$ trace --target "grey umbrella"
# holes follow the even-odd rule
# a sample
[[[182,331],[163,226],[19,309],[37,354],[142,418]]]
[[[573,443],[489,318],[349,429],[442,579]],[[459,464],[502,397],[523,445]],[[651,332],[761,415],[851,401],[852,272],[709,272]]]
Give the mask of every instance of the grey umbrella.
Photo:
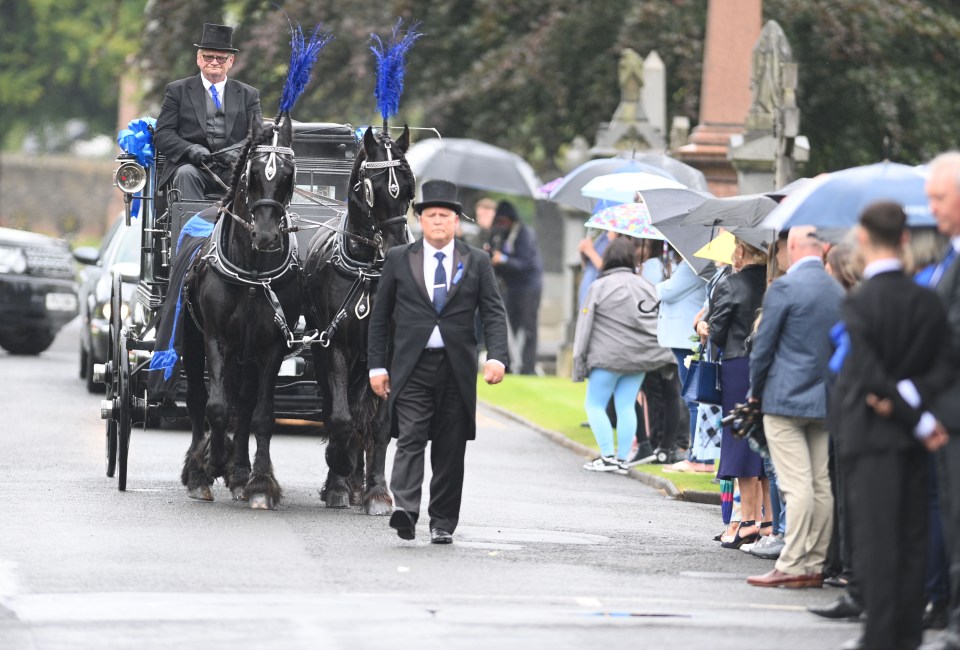
[[[516,154],[501,148],[477,140],[453,138],[432,138],[415,143],[406,153],[406,158],[419,182],[434,179],[447,180],[463,186],[537,198],[537,189],[542,183],[529,164]]]
[[[763,194],[747,195],[708,199],[687,214],[685,221],[688,225],[717,226],[725,226],[728,230],[736,227],[745,227],[750,228],[759,225],[763,220],[778,204],[775,200]]]
[[[614,157],[590,160],[576,168],[564,176],[562,181],[551,191],[548,198],[557,203],[592,213],[595,200],[581,195],[581,190],[586,183],[599,176],[613,173],[628,172],[645,172],[659,175],[679,182],[695,190],[708,191],[704,175],[694,168],[662,154],[636,154],[635,158]]]
[[[651,215],[651,222],[694,270],[700,275],[711,275],[713,266],[709,260],[695,257],[693,254],[711,240],[711,229],[698,225],[687,225],[682,222],[688,213],[712,197],[711,193],[684,189],[656,189],[642,192],[641,196],[646,204]]]

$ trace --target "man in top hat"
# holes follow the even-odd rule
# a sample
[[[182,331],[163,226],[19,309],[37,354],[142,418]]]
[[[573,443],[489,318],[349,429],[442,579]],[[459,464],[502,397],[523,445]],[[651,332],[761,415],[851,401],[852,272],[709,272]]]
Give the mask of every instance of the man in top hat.
[[[423,183],[421,201],[415,204],[424,238],[408,245],[393,247],[387,254],[371,315],[368,342],[368,363],[371,388],[381,398],[387,400],[397,444],[390,486],[397,507],[389,522],[402,539],[413,540],[420,509],[426,443],[432,441],[430,456],[433,476],[430,483],[429,518],[432,544],[450,544],[458,522],[462,490],[466,442],[475,438],[476,378],[478,370],[475,314],[479,311],[489,354],[482,375],[489,385],[501,382],[508,357],[506,316],[488,254],[455,239],[462,209],[455,184],[440,180]]]
[[[154,137],[156,149],[167,158],[157,185],[163,188],[172,178],[172,188],[179,191],[181,200],[202,200],[208,196],[221,196],[224,188],[202,167],[208,166],[223,177],[233,163],[239,152],[230,148],[244,141],[254,120],[262,120],[258,89],[227,77],[238,51],[232,44],[233,27],[208,23],[203,26],[202,38],[197,46],[196,61],[200,71],[199,75],[175,81],[167,86]]]

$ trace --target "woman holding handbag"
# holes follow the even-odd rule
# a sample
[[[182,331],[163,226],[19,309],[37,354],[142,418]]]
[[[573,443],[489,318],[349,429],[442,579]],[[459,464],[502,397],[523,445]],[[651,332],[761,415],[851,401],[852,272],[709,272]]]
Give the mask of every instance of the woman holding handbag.
[[[708,342],[717,348],[720,365],[721,404],[725,415],[737,405],[745,402],[749,386],[749,354],[746,341],[751,332],[767,286],[766,277],[767,255],[737,237],[733,257],[734,268],[739,271],[720,279],[712,296],[712,303],[708,320],[698,323],[698,333],[708,337]],[[726,426],[722,438],[718,476],[721,480],[738,478],[741,497],[741,523],[733,539],[722,543],[725,548],[740,548],[743,544],[755,542],[760,534],[760,519],[763,500],[758,483],[764,475],[762,457],[750,449],[747,439],[736,439]]]
[[[672,353],[658,344],[656,333],[657,314],[638,308],[642,304],[656,303],[654,286],[635,273],[634,245],[626,236],[612,241],[604,253],[602,270],[597,280],[591,284],[577,321],[573,354],[573,381],[587,380],[586,409],[589,422],[600,450],[600,456],[584,465],[584,469],[595,471],[626,470],[628,457],[637,427],[635,404],[645,373],[675,363]],[[605,410],[612,395],[617,417],[617,440],[615,445],[612,424]]]

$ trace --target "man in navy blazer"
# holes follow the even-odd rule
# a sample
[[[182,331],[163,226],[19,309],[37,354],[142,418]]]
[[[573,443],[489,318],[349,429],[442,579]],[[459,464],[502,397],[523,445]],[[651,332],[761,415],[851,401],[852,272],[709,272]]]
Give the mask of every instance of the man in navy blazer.
[[[826,427],[828,363],[832,353],[830,330],[840,319],[840,308],[843,298],[842,287],[825,271],[822,258],[823,248],[812,227],[801,226],[790,229],[787,243],[791,264],[786,274],[772,283],[765,295],[759,327],[754,336],[750,360],[751,400],[761,408],[769,450],[787,506],[785,545],[773,570],[763,576],[751,576],[747,581],[754,586],[821,586],[823,566],[832,533],[833,501],[828,470],[829,439]]]
[[[419,214],[424,238],[411,244],[392,248],[387,254],[370,319],[368,339],[368,363],[371,388],[380,398],[388,400],[393,432],[397,441],[390,487],[397,505],[389,523],[402,539],[414,539],[420,508],[426,443],[430,440],[432,474],[429,507],[431,543],[450,544],[459,519],[466,443],[475,437],[476,385],[478,368],[475,317],[479,311],[489,356],[483,368],[483,379],[491,385],[502,381],[508,356],[506,316],[488,254],[454,239],[462,210],[454,183],[436,180],[423,183],[421,201],[413,206]]]
[[[258,89],[227,77],[238,51],[232,44],[233,28],[224,25],[204,24],[201,42],[197,45],[196,61],[201,74],[172,82],[167,86],[155,131],[154,140],[157,150],[167,158],[157,185],[162,188],[172,179],[172,188],[179,191],[181,200],[202,200],[208,195],[222,196],[224,189],[201,167],[205,165],[224,175],[232,162],[224,151],[244,141],[253,122],[262,119]]]

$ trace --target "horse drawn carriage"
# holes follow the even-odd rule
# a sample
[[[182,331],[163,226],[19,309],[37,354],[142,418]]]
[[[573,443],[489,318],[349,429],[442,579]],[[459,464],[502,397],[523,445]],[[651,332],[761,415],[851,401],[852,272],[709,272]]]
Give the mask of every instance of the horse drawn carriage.
[[[114,181],[125,197],[127,228],[135,218],[142,219],[140,265],[136,303],[127,309],[122,303],[120,275],[113,277],[108,362],[95,368],[95,377],[106,384],[107,394],[101,405],[101,416],[106,422],[106,472],[111,478],[118,472],[119,490],[125,490],[130,436],[133,426],[157,423],[163,419],[185,419],[184,390],[179,388],[176,400],[160,400],[151,395],[148,373],[157,344],[157,327],[165,302],[171,294],[171,274],[177,245],[187,223],[196,215],[212,223],[216,216],[215,201],[181,201],[175,192],[154,186],[162,171],[164,160],[162,152],[144,166],[133,152],[120,154]],[[293,123],[293,149],[296,159],[296,175],[288,212],[297,229],[298,265],[302,266],[316,227],[336,218],[345,205],[348,182],[359,146],[353,126],[329,123]],[[294,346],[280,368],[275,389],[275,417],[322,421],[322,404],[318,398],[310,354],[302,354],[303,347]],[[292,335],[302,342],[306,322],[302,315]]]

